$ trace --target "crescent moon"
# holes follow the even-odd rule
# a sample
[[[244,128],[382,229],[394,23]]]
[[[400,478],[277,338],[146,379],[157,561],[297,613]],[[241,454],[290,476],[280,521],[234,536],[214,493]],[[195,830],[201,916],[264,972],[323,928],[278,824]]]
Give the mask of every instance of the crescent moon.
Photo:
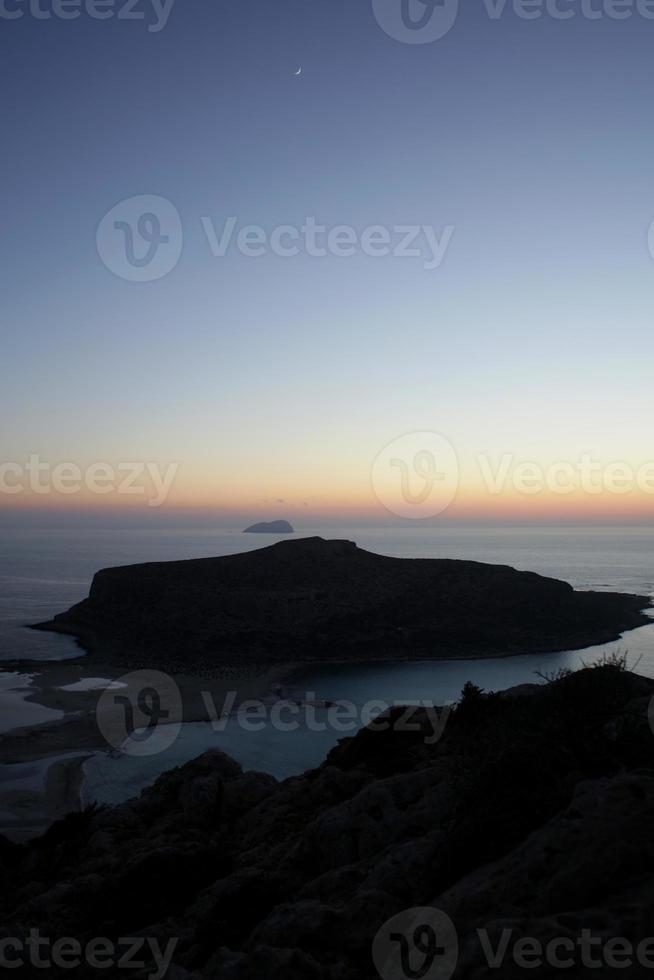
[[[296,76],[300,76],[301,75],[303,70],[301,66],[297,71],[293,73],[295,77]]]

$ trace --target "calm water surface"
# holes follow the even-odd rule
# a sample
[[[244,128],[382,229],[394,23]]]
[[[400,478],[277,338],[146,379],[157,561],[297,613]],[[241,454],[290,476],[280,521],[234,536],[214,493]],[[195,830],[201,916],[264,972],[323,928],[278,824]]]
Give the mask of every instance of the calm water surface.
[[[0,661],[16,658],[61,659],[79,652],[71,639],[25,630],[25,624],[46,619],[86,596],[94,571],[111,565],[223,555],[259,548],[282,538],[243,535],[240,531],[195,530],[109,530],[39,531],[0,530]],[[403,557],[459,558],[510,565],[567,580],[577,588],[631,592],[654,596],[654,528],[424,528],[412,527],[394,529],[301,527],[296,535],[354,539],[359,546],[378,553]],[[539,679],[537,673],[592,660],[606,652],[625,650],[640,672],[654,677],[654,624],[628,633],[622,641],[584,651],[490,660],[354,666],[313,669],[295,680],[297,690],[331,700],[347,699],[359,707],[375,698],[386,702],[428,699],[440,705],[457,698],[466,679],[486,689],[500,689]],[[223,732],[213,732],[209,725],[185,724],[175,744],[158,755],[142,759],[97,755],[86,764],[86,798],[115,802],[134,794],[161,772],[194,757],[208,747],[221,747],[245,766],[285,777],[317,764],[344,733],[332,730],[314,733],[301,724],[298,731],[284,732],[267,725],[262,733],[246,732],[232,719]],[[5,728],[42,721],[23,700],[26,679],[6,676],[0,687],[0,708]]]

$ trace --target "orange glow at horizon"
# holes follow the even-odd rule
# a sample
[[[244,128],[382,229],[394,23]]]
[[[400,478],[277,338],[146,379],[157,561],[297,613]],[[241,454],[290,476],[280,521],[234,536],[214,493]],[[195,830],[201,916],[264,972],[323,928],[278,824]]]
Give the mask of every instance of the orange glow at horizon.
[[[68,495],[54,493],[38,494],[28,491],[10,495],[0,494],[0,513],[36,513],[46,511],[63,514],[76,512],[93,514],[112,513],[158,512],[171,516],[201,514],[237,519],[246,514],[270,518],[289,516],[311,523],[322,518],[396,523],[407,515],[386,507],[378,500],[370,483],[315,488],[307,487],[301,492],[278,484],[273,492],[262,493],[243,486],[194,485],[180,480],[174,484],[163,502],[153,507],[147,502],[154,494],[122,494],[116,490],[101,496],[85,491]],[[617,521],[654,520],[654,495],[635,489],[627,493],[609,493],[588,494],[580,490],[564,495],[546,489],[532,494],[520,493],[513,488],[494,493],[477,485],[462,483],[452,503],[432,518],[445,520],[536,521]],[[416,514],[413,524],[429,519]]]

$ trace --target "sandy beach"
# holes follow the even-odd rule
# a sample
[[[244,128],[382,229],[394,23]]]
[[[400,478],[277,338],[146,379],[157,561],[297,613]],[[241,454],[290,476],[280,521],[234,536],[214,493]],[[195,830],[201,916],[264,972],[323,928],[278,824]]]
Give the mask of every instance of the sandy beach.
[[[78,811],[81,806],[80,793],[84,778],[83,764],[91,756],[73,753],[39,760],[31,764],[0,765],[0,833],[16,842],[24,841],[41,834],[55,821],[69,813]]]
[[[106,752],[116,747],[108,744],[98,726],[96,709],[103,691],[110,682],[121,686],[122,673],[115,665],[98,662],[94,658],[81,657],[77,662],[12,662],[3,664],[3,670],[31,675],[33,679],[29,692],[23,699],[65,713],[61,720],[11,730],[0,736],[0,833],[14,840],[24,840],[42,833],[55,819],[80,809],[84,762],[96,752]],[[214,676],[174,675],[172,679],[179,689],[182,703],[182,721],[187,722],[211,721],[210,708],[212,704],[220,713],[225,705],[234,712],[245,699],[269,700],[278,692],[285,670],[223,667]],[[90,677],[104,680],[103,687],[90,690],[63,690],[84,681]]]

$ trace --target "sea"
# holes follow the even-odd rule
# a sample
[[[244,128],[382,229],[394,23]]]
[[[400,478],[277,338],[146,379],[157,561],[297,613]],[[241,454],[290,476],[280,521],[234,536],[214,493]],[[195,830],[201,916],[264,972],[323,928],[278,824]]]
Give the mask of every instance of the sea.
[[[281,779],[318,765],[339,739],[350,736],[365,719],[365,708],[373,701],[387,704],[426,701],[441,706],[455,702],[466,680],[488,690],[501,690],[523,683],[542,683],[562,667],[577,667],[614,653],[625,654],[630,668],[654,678],[654,612],[651,624],[629,632],[618,641],[585,650],[490,659],[313,667],[294,680],[294,688],[316,706],[308,720],[304,713],[293,725],[275,720],[268,711],[258,731],[233,718],[218,730],[208,723],[183,723],[172,742],[162,725],[161,749],[141,758],[112,750],[96,753],[85,763],[84,802],[117,803],[140,791],[164,771],[195,757],[208,748],[222,748],[247,768],[267,772]],[[94,572],[107,566],[226,555],[267,546],[283,538],[215,528],[39,529],[0,529],[0,732],[56,720],[62,714],[27,701],[31,676],[2,669],[2,661],[25,659],[55,661],[80,655],[73,639],[29,630],[27,625],[48,619],[87,596]],[[360,547],[379,554],[409,558],[454,558],[506,565],[569,581],[576,589],[636,593],[654,597],[654,527],[565,527],[411,525],[392,528],[354,527],[297,527],[295,537],[317,536],[355,541]],[[331,723],[325,703],[342,702],[355,706],[348,725]],[[26,776],[20,766],[0,766],[0,783]],[[88,682],[92,687],[101,682],[89,668]]]

